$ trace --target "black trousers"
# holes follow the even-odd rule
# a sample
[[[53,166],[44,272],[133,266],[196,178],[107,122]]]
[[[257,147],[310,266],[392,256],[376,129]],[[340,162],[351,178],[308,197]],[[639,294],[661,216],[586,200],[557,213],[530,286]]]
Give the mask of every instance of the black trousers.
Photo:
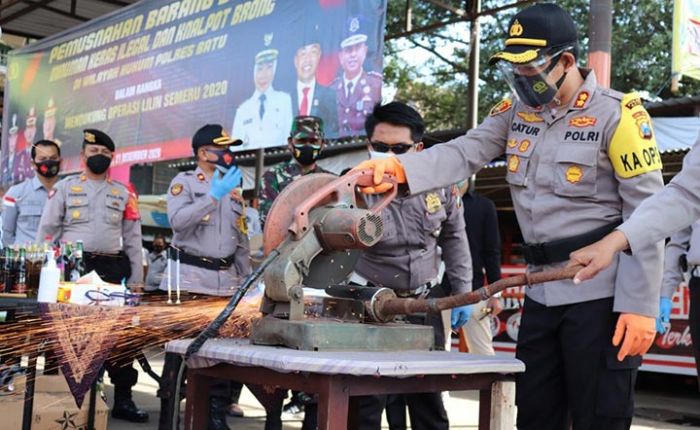
[[[630,428],[634,407],[634,388],[638,368],[641,364],[641,356],[627,357],[621,363],[616,357],[619,348],[613,347],[611,341],[618,316],[613,310],[613,298],[609,298],[562,306],[546,307],[526,297],[519,330],[516,357],[525,363],[527,370],[516,377],[516,403],[518,407],[517,426],[519,430],[569,430],[571,423],[573,430],[613,430]]]
[[[689,314],[689,326],[694,353],[699,386],[700,386],[700,277],[692,277],[689,282],[690,307]]]

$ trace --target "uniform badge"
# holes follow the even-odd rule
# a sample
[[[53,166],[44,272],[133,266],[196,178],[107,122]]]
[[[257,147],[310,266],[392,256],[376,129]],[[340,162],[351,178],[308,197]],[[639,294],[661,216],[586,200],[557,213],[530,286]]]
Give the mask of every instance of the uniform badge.
[[[211,216],[212,215],[209,214],[205,215],[202,219],[203,222],[208,222],[210,220]]]
[[[81,215],[81,212],[78,210],[74,210],[72,213],[72,218],[75,219],[79,219]]]
[[[574,103],[573,107],[579,109],[581,109],[585,107],[589,98],[589,93],[586,91],[581,91],[577,96]]]
[[[70,187],[71,192],[78,193],[84,192],[83,191],[83,187],[78,185],[75,185]]]
[[[510,148],[514,148],[516,147],[518,143],[516,139],[509,139],[507,142],[507,146]]]
[[[115,207],[117,207],[118,208],[119,206],[119,202],[115,200],[112,201],[112,206]]]
[[[183,185],[178,183],[171,185],[170,191],[173,196],[177,196],[178,195],[182,192],[183,188]]]
[[[569,126],[577,127],[580,128],[596,126],[595,125],[597,121],[596,117],[586,116],[578,116],[580,117],[575,117],[569,120]]]
[[[649,117],[646,111],[642,110],[633,114],[633,118],[634,118],[641,138],[648,140],[652,138],[652,130]]]
[[[115,188],[114,188],[112,189],[111,190],[111,195],[115,196],[119,195],[119,189]]]
[[[516,19],[511,26],[510,31],[509,29],[509,34],[511,37],[516,36],[514,37],[520,36],[522,35],[524,30],[523,26],[518,22],[520,21]]]
[[[531,112],[517,112],[517,116],[521,118],[524,121],[530,123],[536,123],[545,122],[543,121],[545,120],[535,113]]]
[[[521,152],[526,152],[529,148],[531,143],[530,140],[526,139],[521,142],[519,148],[517,149]]]
[[[511,155],[509,159],[508,160],[508,170],[513,173],[517,172],[519,167],[520,162],[520,158],[516,155]]]
[[[425,195],[425,201],[428,213],[435,213],[443,206],[437,193],[432,192]]]
[[[201,182],[205,181],[206,178],[204,174],[202,173],[198,173],[197,175],[197,179]]]
[[[87,176],[84,174],[83,173],[80,177],[80,181],[84,181],[83,182],[87,180]]]
[[[566,172],[566,179],[569,183],[574,184],[580,182],[583,176],[583,171],[579,166],[574,164],[569,167]]]
[[[247,235],[249,230],[246,217],[243,215],[239,217],[237,222],[239,231],[243,234]]]
[[[512,101],[509,99],[503,99],[503,100],[494,106],[491,110],[489,114],[489,116],[493,116],[501,114],[511,109],[512,105]]]
[[[89,143],[95,143],[96,141],[96,137],[93,133],[89,132],[85,131],[87,132],[84,132],[84,140]]]
[[[641,98],[637,97],[632,98],[632,99],[625,103],[625,107],[630,110],[631,110],[637,106],[642,106]]]

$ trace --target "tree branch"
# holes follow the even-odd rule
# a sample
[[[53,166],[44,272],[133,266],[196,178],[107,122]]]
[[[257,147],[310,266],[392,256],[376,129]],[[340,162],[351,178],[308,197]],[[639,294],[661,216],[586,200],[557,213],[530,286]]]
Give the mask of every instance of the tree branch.
[[[449,59],[438,52],[433,48],[429,46],[424,45],[416,41],[412,37],[407,40],[415,46],[423,49],[431,53],[437,57],[444,62],[448,64],[454,68],[456,72],[461,73],[467,73],[469,69],[464,66]]]

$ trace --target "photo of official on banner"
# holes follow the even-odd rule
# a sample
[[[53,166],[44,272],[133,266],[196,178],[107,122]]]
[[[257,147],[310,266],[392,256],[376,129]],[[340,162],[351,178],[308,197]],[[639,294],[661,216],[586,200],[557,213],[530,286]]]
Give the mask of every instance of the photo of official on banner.
[[[386,0],[351,1],[347,0],[153,0],[140,2],[10,53],[2,136],[2,183],[17,182],[33,175],[29,161],[30,144],[42,138],[61,142],[64,172],[78,169],[83,129],[96,127],[113,137],[118,147],[113,166],[191,157],[190,139],[196,129],[207,123],[223,123],[232,137],[244,140],[238,151],[285,146],[294,115],[316,115],[324,120],[327,138],[364,135],[364,118],[381,99],[383,43]]]

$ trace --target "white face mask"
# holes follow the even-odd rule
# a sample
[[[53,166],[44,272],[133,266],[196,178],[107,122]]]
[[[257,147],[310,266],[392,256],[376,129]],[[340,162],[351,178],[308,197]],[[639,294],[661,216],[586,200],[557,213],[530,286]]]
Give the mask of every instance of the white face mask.
[[[387,152],[383,152],[371,151],[370,149],[369,153],[370,159],[384,159],[392,157],[396,156],[395,155],[392,151]]]

